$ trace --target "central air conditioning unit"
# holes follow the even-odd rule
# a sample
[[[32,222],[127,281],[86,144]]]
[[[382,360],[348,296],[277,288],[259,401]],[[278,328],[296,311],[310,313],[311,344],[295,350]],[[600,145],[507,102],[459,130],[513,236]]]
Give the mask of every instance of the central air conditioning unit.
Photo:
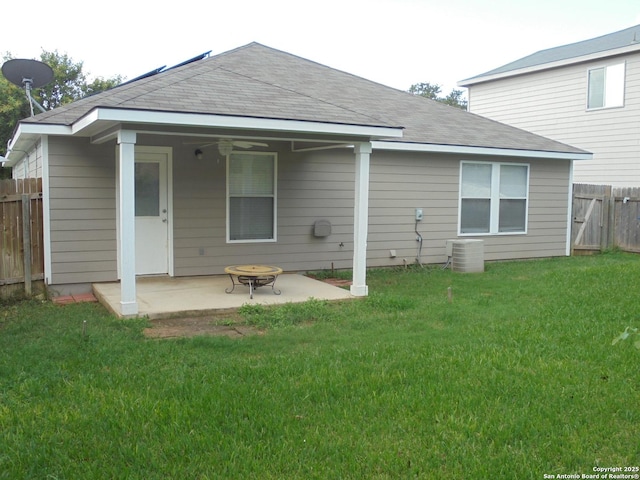
[[[471,273],[469,272],[484,272],[484,241],[475,239],[461,240],[446,240],[446,252],[451,264],[452,271]]]

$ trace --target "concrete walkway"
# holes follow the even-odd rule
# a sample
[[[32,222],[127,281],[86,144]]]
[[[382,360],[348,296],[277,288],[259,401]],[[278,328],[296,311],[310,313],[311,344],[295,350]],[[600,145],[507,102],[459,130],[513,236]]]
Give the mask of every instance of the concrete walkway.
[[[226,293],[224,289],[231,289],[231,280],[227,275],[196,277],[143,277],[137,279],[136,285],[139,315],[153,319],[212,314],[236,309],[245,304],[258,304],[267,305],[302,302],[312,298],[322,300],[340,300],[354,298],[347,289],[338,287],[298,274],[284,274],[279,276],[274,287],[282,293],[276,296],[269,285],[254,290],[253,299],[249,298],[249,288],[244,286],[236,286],[232,293]],[[120,318],[120,282],[93,284],[93,290],[96,298],[112,312]]]

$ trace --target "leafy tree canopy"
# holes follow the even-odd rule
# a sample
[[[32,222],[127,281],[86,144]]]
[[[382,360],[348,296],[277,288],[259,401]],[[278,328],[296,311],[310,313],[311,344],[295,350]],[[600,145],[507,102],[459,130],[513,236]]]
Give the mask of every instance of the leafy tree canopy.
[[[54,78],[48,85],[32,90],[31,95],[46,111],[76,100],[108,89],[116,86],[122,82],[123,78],[118,75],[111,78],[98,77],[89,83],[86,74],[83,70],[83,62],[76,62],[66,54],[62,54],[57,51],[48,51],[42,50],[39,60],[51,67],[54,73]],[[11,138],[18,122],[30,115],[30,107],[23,88],[13,85],[4,76],[0,75],[0,154],[4,154],[8,142]],[[2,63],[14,58],[10,52],[6,52],[3,56]],[[9,176],[9,169],[0,169],[0,179]]]
[[[409,88],[408,92],[415,95],[421,96],[452,106],[465,110],[467,109],[468,102],[464,97],[464,93],[462,90],[454,89],[446,96],[441,96],[442,90],[440,85],[427,82],[414,84]]]

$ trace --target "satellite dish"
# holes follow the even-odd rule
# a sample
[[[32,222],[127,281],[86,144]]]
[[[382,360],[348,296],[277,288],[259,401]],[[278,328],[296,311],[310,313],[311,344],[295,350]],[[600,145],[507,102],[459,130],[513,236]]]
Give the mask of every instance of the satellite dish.
[[[25,59],[12,59],[3,64],[1,70],[6,79],[15,85],[20,87],[24,87],[27,98],[29,100],[31,111],[31,116],[34,116],[33,107],[33,103],[43,112],[47,111],[35,101],[31,96],[31,89],[43,87],[52,81],[54,74],[52,68],[46,64],[35,60]]]

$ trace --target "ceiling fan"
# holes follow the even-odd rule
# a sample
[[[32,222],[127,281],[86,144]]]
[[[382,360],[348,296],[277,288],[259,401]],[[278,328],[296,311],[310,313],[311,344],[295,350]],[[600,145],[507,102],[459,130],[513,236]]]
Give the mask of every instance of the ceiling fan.
[[[248,149],[259,146],[260,147],[268,147],[267,143],[252,141],[236,140],[225,138],[216,141],[207,143],[197,142],[185,142],[185,144],[195,145],[199,145],[199,148],[205,148],[216,145],[218,146],[219,153],[224,156],[229,155],[232,151],[234,147],[236,147],[244,149]]]

